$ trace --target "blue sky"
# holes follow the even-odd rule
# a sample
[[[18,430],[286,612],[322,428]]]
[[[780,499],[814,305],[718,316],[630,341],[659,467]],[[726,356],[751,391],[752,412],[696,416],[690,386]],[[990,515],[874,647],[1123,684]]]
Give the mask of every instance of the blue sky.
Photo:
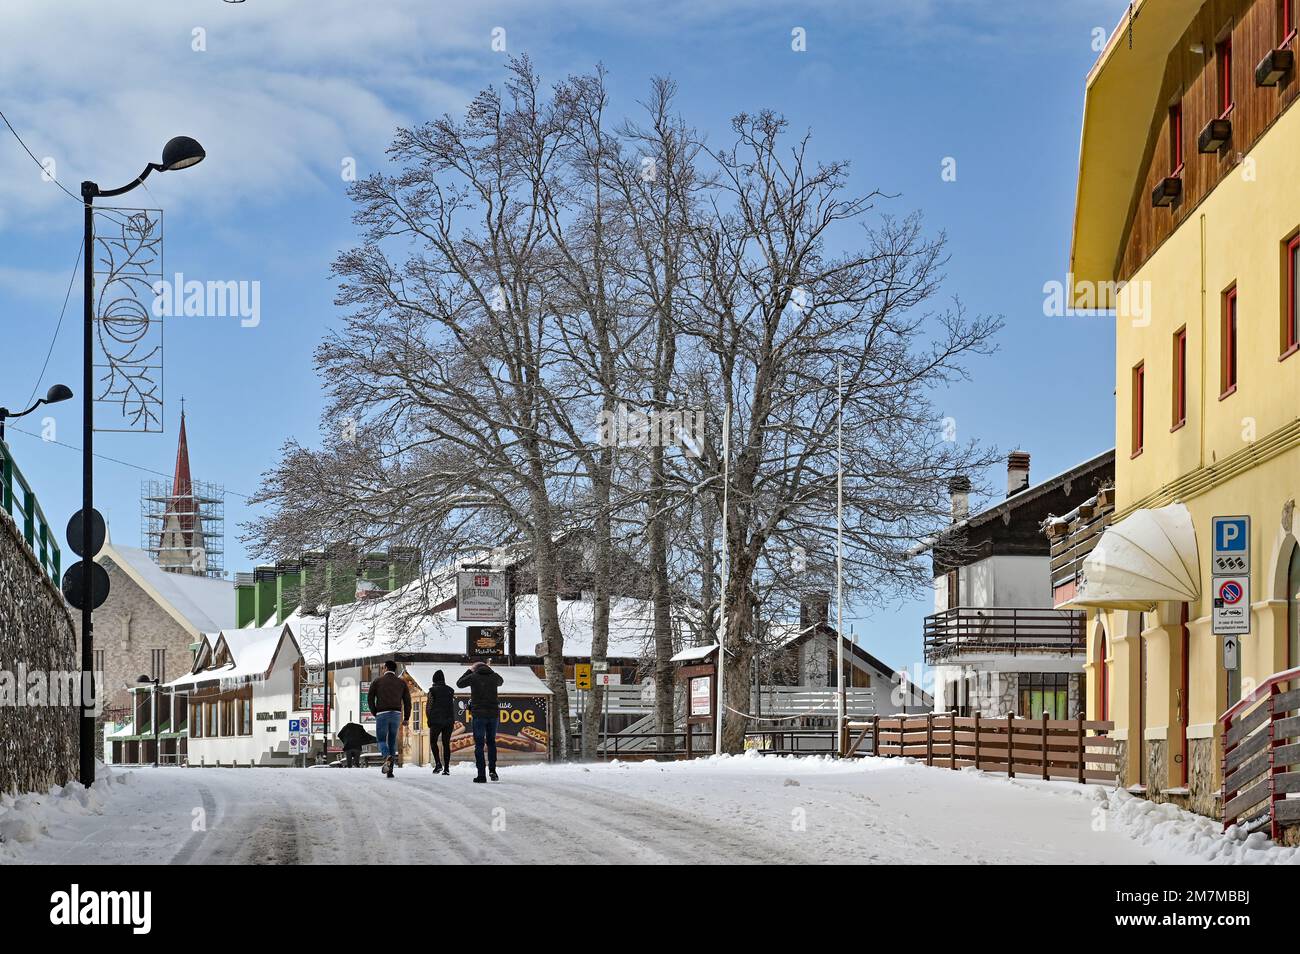
[[[31,148],[73,192],[84,177],[109,187],[131,180],[173,134],[202,140],[210,158],[192,171],[154,176],[130,201],[166,210],[166,271],[204,280],[261,282],[261,322],[253,328],[231,318],[176,318],[166,324],[166,430],[158,435],[97,434],[96,451],[150,470],[171,473],[181,396],[185,397],[194,476],[227,486],[227,570],[249,569],[256,558],[240,545],[238,524],[254,515],[243,503],[287,437],[315,440],[322,393],[310,359],[323,330],[338,319],[328,267],[337,251],[355,241],[341,168],[351,158],[362,175],[380,166],[393,127],[461,109],[478,88],[501,77],[505,54],[492,50],[492,30],[503,27],[508,54],[528,53],[546,78],[606,65],[618,108],[630,114],[655,73],[676,78],[687,120],[721,138],[733,113],[770,106],[812,132],[818,157],[851,159],[855,186],[900,195],[880,208],[900,213],[920,208],[929,227],[950,239],[945,294],[959,295],[970,311],[1005,315],[999,353],[972,365],[972,380],[937,398],[964,437],[1031,452],[1033,477],[1046,477],[1113,445],[1113,338],[1110,318],[1043,316],[1043,284],[1065,276],[1073,211],[1084,76],[1097,55],[1097,31],[1111,31],[1128,5],[1124,1],[864,0],[860,2],[474,2],[287,0],[103,3],[92,0],[7,0],[0,12],[0,105]],[[80,212],[0,128],[0,405],[24,406],[51,341],[80,241]],[[79,503],[79,454],[12,429],[10,444],[58,533]],[[860,643],[897,667],[916,665],[929,594],[853,621]],[[100,459],[95,493],[115,539],[138,546],[141,470]],[[76,285],[38,392],[59,380],[80,389],[80,284]],[[53,409],[58,441],[80,445],[80,401]],[[790,49],[794,28],[806,30],[806,51]],[[948,157],[956,161],[956,181],[940,176]]]

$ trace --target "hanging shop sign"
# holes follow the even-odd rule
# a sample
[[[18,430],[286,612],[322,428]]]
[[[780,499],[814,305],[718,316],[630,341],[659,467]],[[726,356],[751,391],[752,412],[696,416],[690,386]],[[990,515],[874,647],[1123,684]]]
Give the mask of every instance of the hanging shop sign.
[[[462,571],[457,573],[457,622],[505,623],[508,611],[506,577],[505,572],[485,571]]]

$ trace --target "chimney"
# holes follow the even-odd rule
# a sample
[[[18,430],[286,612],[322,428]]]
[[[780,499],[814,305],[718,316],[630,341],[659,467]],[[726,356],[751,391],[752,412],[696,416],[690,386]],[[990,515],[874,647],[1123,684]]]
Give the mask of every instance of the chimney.
[[[1007,498],[1029,487],[1030,455],[1022,451],[1014,451],[1009,454],[1007,460]]]
[[[957,523],[967,518],[970,513],[970,501],[971,481],[969,477],[963,476],[955,476],[948,481],[948,488],[950,493],[952,522]]]
[[[814,625],[826,626],[829,622],[829,614],[830,594],[824,590],[806,594],[801,598],[800,609],[800,624],[801,630],[805,630]]]

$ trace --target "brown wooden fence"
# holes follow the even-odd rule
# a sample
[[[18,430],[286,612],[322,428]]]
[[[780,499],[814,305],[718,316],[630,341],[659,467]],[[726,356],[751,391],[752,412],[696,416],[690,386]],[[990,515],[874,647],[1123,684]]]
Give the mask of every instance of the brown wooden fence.
[[[1113,729],[1112,722],[1017,718],[961,717],[948,713],[875,718],[847,724],[845,756],[872,754],[882,757],[912,757],[937,767],[955,769],[969,767],[1016,776],[1114,784],[1118,781],[1118,742],[1104,735],[1088,734]]]

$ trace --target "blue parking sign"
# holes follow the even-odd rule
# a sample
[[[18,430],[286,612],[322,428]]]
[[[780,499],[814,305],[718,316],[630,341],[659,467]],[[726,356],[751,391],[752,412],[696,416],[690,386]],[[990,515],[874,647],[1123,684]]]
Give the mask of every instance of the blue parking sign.
[[[300,723],[302,720],[290,718],[289,723],[289,731],[292,735],[300,732]]]
[[[1245,573],[1249,571],[1250,553],[1250,516],[1215,516],[1212,523],[1213,537],[1212,572],[1217,575]]]

